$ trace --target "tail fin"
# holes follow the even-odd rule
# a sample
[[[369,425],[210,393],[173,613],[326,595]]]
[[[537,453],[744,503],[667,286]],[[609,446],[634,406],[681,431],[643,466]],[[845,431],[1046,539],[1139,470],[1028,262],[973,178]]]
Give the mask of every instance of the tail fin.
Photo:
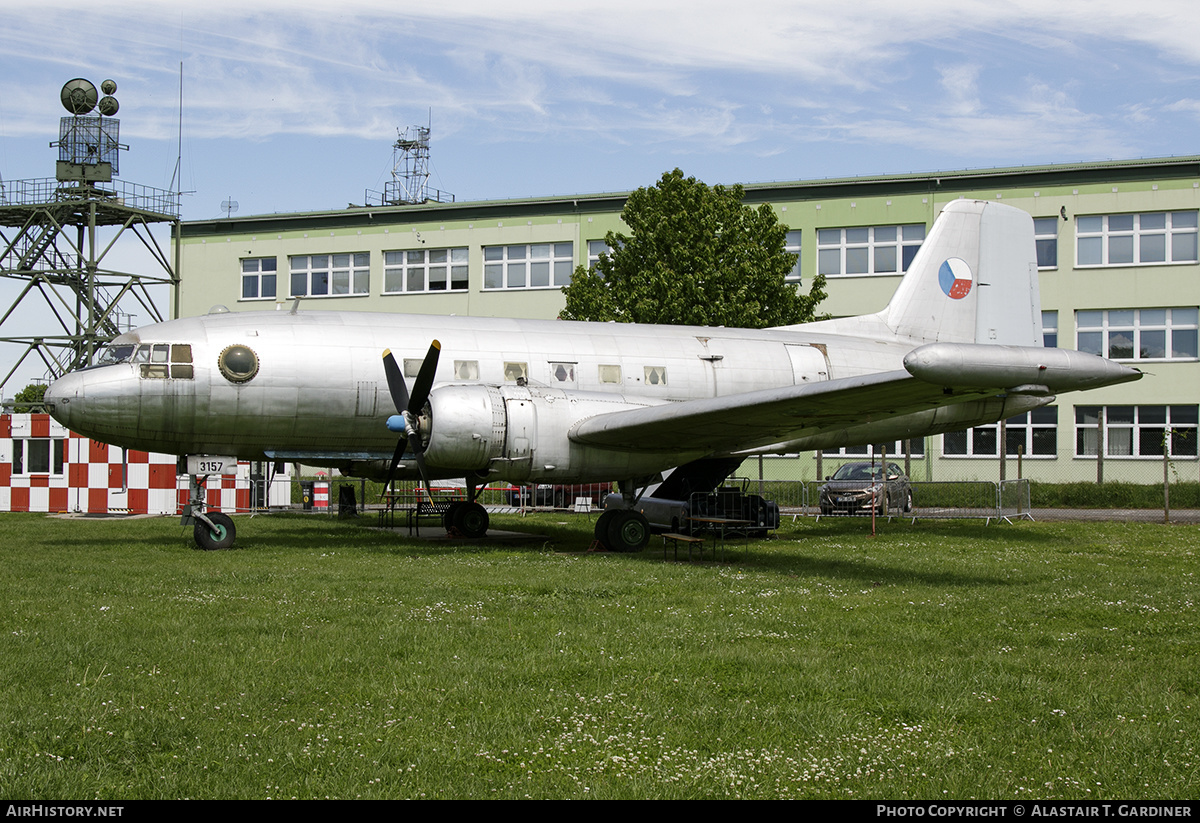
[[[896,335],[920,342],[957,342],[1041,347],[1042,343],[1040,298],[1032,217],[1020,209],[993,202],[957,200],[946,205],[886,308],[878,316]]]

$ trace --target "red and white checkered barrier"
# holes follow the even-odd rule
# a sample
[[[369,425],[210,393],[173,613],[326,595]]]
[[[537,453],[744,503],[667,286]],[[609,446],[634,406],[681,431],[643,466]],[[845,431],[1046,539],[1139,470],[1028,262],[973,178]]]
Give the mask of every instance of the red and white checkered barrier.
[[[70,432],[46,414],[1,414],[0,419],[0,511],[176,514],[188,501],[188,475],[178,475],[176,456],[116,448]],[[240,462],[236,476],[209,477],[206,490],[208,508],[225,512],[249,511],[251,507],[250,463]],[[280,474],[272,485],[270,495],[273,506],[290,504],[290,478]],[[49,441],[50,460],[48,466],[32,465],[29,441]]]

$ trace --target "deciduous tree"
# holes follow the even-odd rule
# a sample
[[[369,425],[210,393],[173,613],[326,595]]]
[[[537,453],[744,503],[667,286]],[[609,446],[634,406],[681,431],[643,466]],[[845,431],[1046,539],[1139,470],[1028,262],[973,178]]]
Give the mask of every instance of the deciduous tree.
[[[814,320],[816,307],[825,296],[825,277],[813,276],[807,294],[785,279],[795,266],[796,256],[785,251],[787,229],[767,204],[753,208],[744,204],[742,185],[710,187],[677,169],[664,174],[656,185],[630,193],[621,216],[630,233],[610,232],[604,237],[608,248],[593,269],[577,266],[571,284],[563,289],[567,301],[561,319],[761,328]]]

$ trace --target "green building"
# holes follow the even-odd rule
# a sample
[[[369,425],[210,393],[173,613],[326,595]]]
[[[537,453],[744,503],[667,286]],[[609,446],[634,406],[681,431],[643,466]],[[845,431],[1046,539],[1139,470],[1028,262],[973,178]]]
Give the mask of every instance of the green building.
[[[820,309],[836,317],[872,313],[884,307],[940,209],[954,198],[1001,200],[1034,216],[1046,344],[1094,352],[1144,369],[1142,381],[1069,396],[1039,411],[1000,424],[908,443],[910,474],[920,480],[1026,477],[1053,482],[1097,479],[1154,482],[1162,479],[1164,443],[1172,459],[1170,469],[1180,480],[1198,480],[1197,413],[1200,397],[1198,216],[1200,212],[1200,157],[942,172],[746,185],[747,203],[769,203],[789,229],[789,248],[800,256],[792,278],[804,287],[815,272],[827,275],[829,296]],[[283,308],[300,295],[305,309],[554,318],[564,306],[561,290],[576,265],[594,262],[608,230],[619,229],[625,193],[550,198],[347,208],[343,210],[222,218],[182,223],[176,316],[204,314],[216,303],[235,311]],[[766,459],[763,468],[769,478],[815,479],[849,456],[870,453],[866,447],[842,452]],[[876,444],[903,456],[904,443]]]

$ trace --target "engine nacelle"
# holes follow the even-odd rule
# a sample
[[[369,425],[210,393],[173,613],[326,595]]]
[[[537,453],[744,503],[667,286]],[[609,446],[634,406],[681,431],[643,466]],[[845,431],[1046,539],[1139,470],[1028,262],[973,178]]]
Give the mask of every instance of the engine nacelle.
[[[606,413],[644,407],[651,404],[617,395],[516,386],[454,385],[435,388],[429,395],[429,422],[422,422],[426,442],[425,459],[430,466],[480,473],[492,478],[514,482],[568,478],[573,482],[630,477],[672,466],[680,457],[618,452],[572,443],[567,435],[578,421]]]

